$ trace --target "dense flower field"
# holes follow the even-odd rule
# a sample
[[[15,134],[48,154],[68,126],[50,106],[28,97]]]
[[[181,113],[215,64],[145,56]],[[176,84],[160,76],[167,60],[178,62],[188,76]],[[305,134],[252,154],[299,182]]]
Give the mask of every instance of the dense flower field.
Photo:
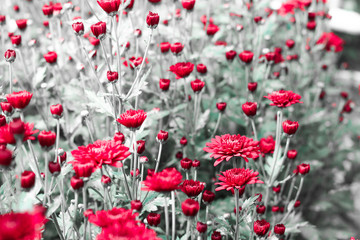
[[[349,155],[357,142],[352,135],[354,126],[351,122],[355,95],[334,79],[338,58],[344,47],[344,41],[328,29],[329,16],[326,0],[289,0],[285,1],[235,0],[212,1],[208,0],[91,0],[57,1],[18,0],[2,2],[0,15],[1,47],[5,58],[0,64],[1,77],[0,154],[1,177],[0,206],[0,240],[64,239],[135,239],[213,239],[349,239],[356,236],[356,225],[343,221],[354,206],[344,176],[351,176],[352,166]]]

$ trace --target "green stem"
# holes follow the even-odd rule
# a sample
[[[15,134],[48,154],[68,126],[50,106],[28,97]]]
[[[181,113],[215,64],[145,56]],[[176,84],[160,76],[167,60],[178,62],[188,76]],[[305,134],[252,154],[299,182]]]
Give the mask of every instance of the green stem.
[[[236,222],[235,231],[234,240],[238,240],[239,230],[239,191],[238,189],[234,189],[235,195],[235,200],[236,216]]]
[[[132,200],[132,195],[131,195],[127,179],[125,172],[124,166],[122,164],[122,171],[124,179],[124,183],[127,194],[130,200],[131,198]]]
[[[172,206],[172,240],[175,240],[176,238],[176,218],[175,201],[175,191],[173,191],[171,192]]]
[[[219,127],[222,116],[222,113],[219,113],[219,114],[216,125],[212,134],[210,138],[213,138],[215,135],[218,128]]]
[[[11,94],[13,92],[12,87],[12,63],[9,62],[8,65],[9,63],[8,67],[9,65],[9,93]],[[4,37],[3,35],[2,38]]]
[[[159,148],[158,155],[156,163],[155,172],[156,174],[158,172],[158,168],[159,168],[160,161],[162,150],[162,145],[164,144],[160,143]]]
[[[165,217],[166,233],[166,239],[169,240],[169,220],[168,205],[168,200],[166,195],[164,199],[165,203],[164,208],[165,213]]]
[[[104,55],[105,61],[108,66],[109,71],[112,71],[111,68],[107,55],[107,53],[102,40],[100,40],[100,44],[102,48]]]
[[[294,202],[296,202],[298,199],[303,186],[304,178],[302,175],[301,178],[299,186]],[[294,207],[295,206],[290,206],[290,210],[288,205],[287,209],[289,209],[287,213],[284,217],[280,222],[284,222],[287,218],[291,212]]]

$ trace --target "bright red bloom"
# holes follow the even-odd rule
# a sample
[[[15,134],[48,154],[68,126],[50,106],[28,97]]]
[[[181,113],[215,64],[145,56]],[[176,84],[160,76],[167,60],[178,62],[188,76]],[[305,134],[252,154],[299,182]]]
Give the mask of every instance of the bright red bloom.
[[[83,187],[84,186],[84,182],[83,179],[82,179],[77,176],[73,176],[71,179],[70,183],[71,187],[75,190],[77,190]]]
[[[111,226],[112,224],[117,223],[125,223],[128,221],[135,221],[138,214],[134,213],[134,215],[132,210],[130,210],[122,208],[114,208],[110,210],[105,210],[97,211],[96,214],[90,215],[88,219],[89,219],[89,222],[93,223],[93,224],[102,228],[106,228]]]
[[[111,14],[116,14],[116,13],[119,9],[121,2],[121,0],[98,0],[97,2],[99,5],[106,13]]]
[[[55,119],[58,119],[62,117],[63,113],[63,108],[61,104],[57,104],[55,105],[51,105],[50,107],[50,111],[52,115]]]
[[[198,222],[197,223],[196,228],[199,233],[203,233],[207,231],[207,225],[206,223]]]
[[[182,43],[178,42],[171,44],[170,47],[171,52],[175,55],[179,55],[182,51],[184,47],[184,45]]]
[[[1,145],[0,148],[0,166],[4,166],[6,167],[10,165],[13,159],[13,155],[12,151],[9,150],[5,147],[7,146]]]
[[[4,214],[5,215],[0,215],[0,222],[1,228],[0,235],[0,239],[5,240],[40,240],[42,237],[42,233],[44,225],[47,221],[45,215],[45,209],[37,205],[32,212],[16,213],[12,212]]]
[[[225,134],[221,136],[215,136],[215,138],[211,139],[211,142],[206,144],[207,147],[203,148],[204,152],[213,153],[209,156],[217,159],[214,164],[215,167],[224,160],[228,161],[234,157],[242,157],[247,163],[249,158],[253,159],[259,157],[259,145],[258,147],[259,142],[245,136],[241,136],[240,134],[236,135]]]
[[[21,45],[22,39],[21,35],[14,35],[10,37],[11,39],[11,41],[14,46],[18,46]]]
[[[45,148],[49,148],[53,146],[55,144],[56,138],[56,133],[51,131],[46,131],[44,130],[40,132],[38,136],[38,140],[41,147]]]
[[[117,121],[118,122],[131,130],[135,130],[141,127],[147,116],[147,113],[142,110],[127,110],[126,112],[121,114]]]
[[[192,180],[184,180],[184,181],[180,187],[181,187],[182,192],[183,192],[189,197],[195,197],[199,195],[203,190],[205,185],[201,182],[199,181],[195,181],[191,179]]]
[[[184,78],[190,75],[192,72],[194,68],[194,64],[193,64],[190,62],[179,62],[181,63],[177,63],[174,65],[170,66],[170,71],[174,73],[174,75],[175,73],[177,78]]]
[[[0,144],[12,144],[12,145],[16,144],[16,140],[14,134],[14,133],[11,129],[11,124],[21,122],[21,120],[14,119],[10,124],[7,124],[1,127],[0,128]],[[31,136],[39,131],[40,130],[34,130],[34,124],[32,123],[23,123],[23,141],[31,140],[35,140],[35,136]]]
[[[6,97],[7,101],[12,105],[12,107],[19,109],[24,109],[29,103],[30,102],[33,95],[33,94],[24,90],[25,91],[14,92],[10,94],[7,94]]]
[[[141,201],[139,200],[132,200],[130,204],[131,204],[131,208],[132,210],[141,211],[142,207],[143,206]]]
[[[158,14],[156,13],[154,13],[150,11],[149,12],[146,18],[146,22],[148,26],[148,27],[153,29],[157,27],[159,23],[160,18]]]
[[[160,79],[159,84],[160,89],[163,91],[167,91],[169,89],[170,85],[170,79]]]
[[[160,214],[156,213],[149,213],[147,217],[147,221],[150,226],[156,226],[160,224],[161,218]]]
[[[101,40],[105,35],[106,33],[106,23],[101,21],[101,22],[96,23],[90,26],[90,28],[92,32],[95,37]]]
[[[207,66],[201,63],[199,65],[198,63],[196,70],[197,68],[197,72],[203,75],[205,75],[207,72]]]
[[[282,125],[284,133],[289,134],[287,135],[291,135],[295,134],[299,126],[299,123],[295,121],[287,120],[283,122]]]
[[[237,53],[235,52],[237,51],[231,50],[227,52],[226,51],[225,56],[227,60],[232,61],[235,57]]]
[[[241,168],[233,168],[235,169],[231,169],[224,171],[226,172],[222,172],[223,176],[219,174],[219,181],[222,181],[214,184],[216,185],[220,185],[220,187],[216,188],[215,191],[226,190],[228,191],[233,189],[234,188],[238,189],[238,190],[244,187],[248,184],[263,183],[263,181],[259,180],[257,176],[258,176],[259,173],[255,171],[249,169]]]
[[[275,141],[271,135],[266,138],[264,138],[260,139],[259,148],[260,146],[260,152],[263,154],[273,153],[273,152],[275,148]]]
[[[198,212],[200,208],[198,201],[191,199],[187,199],[182,203],[181,207],[184,215],[188,217],[195,217]]]
[[[268,222],[264,219],[260,220],[258,220],[254,222],[253,227],[254,232],[259,236],[265,236],[269,230],[270,226],[270,223]]]
[[[121,161],[125,160],[131,153],[129,152],[129,148],[121,144],[117,141],[113,140],[98,140],[91,144],[85,146],[81,146],[71,152],[75,160],[68,162],[73,164],[73,166],[79,164],[92,163],[96,169],[101,168],[103,164],[109,165],[115,167],[121,167],[122,165]]]
[[[6,61],[11,63],[15,61],[16,57],[16,52],[13,50],[9,49],[5,52],[4,56]]]
[[[197,80],[191,81],[191,87],[194,92],[194,93],[198,93],[202,90],[205,85],[205,82],[204,82],[199,79],[195,79]]]
[[[192,10],[193,9],[195,4],[195,0],[182,0],[182,2],[181,2],[184,9],[188,10]]]
[[[243,104],[242,107],[243,112],[249,117],[252,117],[256,115],[257,109],[257,103],[255,102],[247,102]]]
[[[33,187],[35,183],[35,178],[36,176],[34,172],[30,171],[23,171],[21,175],[21,187],[24,189],[29,189]]]
[[[310,169],[310,165],[308,164],[303,163],[297,166],[297,168],[298,173],[300,173],[302,175],[307,175],[305,174],[309,173]]]
[[[330,51],[334,50],[335,52],[339,52],[343,50],[343,45],[345,44],[344,40],[340,38],[340,37],[333,33],[332,32],[328,33],[325,32],[318,40],[316,43],[317,44],[321,44],[326,46],[324,47],[326,51]]]
[[[203,193],[203,194],[202,198],[205,203],[207,204],[212,202],[215,198],[215,193],[208,190],[205,190]]]
[[[280,236],[284,235],[285,231],[285,227],[284,224],[278,224],[274,226],[274,232],[275,234]]]
[[[170,50],[171,44],[168,42],[164,42],[160,43],[160,48],[162,53],[166,53]]]
[[[220,102],[216,103],[216,105],[217,109],[221,112],[225,111],[227,104],[226,102]]]
[[[272,106],[278,106],[276,107],[282,108],[290,106],[297,103],[304,103],[299,101],[301,98],[301,96],[297,94],[292,92],[292,91],[281,90],[279,91],[275,91],[270,94],[267,95],[269,96],[264,96],[264,98],[266,98],[272,101],[273,102],[269,104]]]
[[[47,53],[43,55],[43,56],[47,63],[51,64],[55,64],[57,61],[57,53],[53,51],[51,51]]]
[[[192,166],[192,160],[188,158],[184,158],[180,161],[181,167],[185,170],[189,170]]]
[[[107,71],[107,78],[109,82],[111,82],[115,83],[118,79],[118,72],[114,71]]]
[[[297,156],[297,150],[293,149],[294,150],[288,150],[287,154],[287,158],[291,159],[295,159]]]
[[[170,192],[179,188],[179,185],[182,181],[182,177],[181,173],[174,168],[167,168],[162,171],[157,173],[155,173],[148,175],[146,179],[143,183],[145,186],[142,190],[147,191],[166,192]]]
[[[77,23],[73,23],[72,26],[73,30],[75,31],[76,35],[80,35],[79,36],[84,34],[84,24],[81,22],[75,22]]]
[[[254,55],[254,53],[250,51],[244,51],[240,53],[239,56],[240,60],[245,63],[248,64],[252,62]]]
[[[17,22],[16,23],[18,27],[18,29],[23,30],[25,30],[27,26],[27,19],[19,19],[15,21]]]
[[[216,34],[220,29],[217,25],[213,24],[210,23],[207,27],[206,33],[208,34],[206,35],[212,36]]]

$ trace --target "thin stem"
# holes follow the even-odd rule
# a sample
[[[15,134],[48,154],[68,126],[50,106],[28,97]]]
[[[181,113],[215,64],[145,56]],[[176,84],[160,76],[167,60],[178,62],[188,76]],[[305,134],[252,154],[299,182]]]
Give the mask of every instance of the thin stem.
[[[60,180],[60,184],[58,184],[59,192],[60,190],[61,200],[61,209],[63,224],[63,231],[64,233],[66,229],[64,228],[66,227],[65,224],[65,217],[66,201],[64,192],[63,181],[64,180]]]
[[[166,232],[166,239],[169,240],[169,220],[168,205],[168,200],[166,195],[164,200],[165,202],[164,210],[165,212],[165,216]]]
[[[194,181],[198,180],[197,179],[197,169],[195,167],[194,174]]]
[[[44,188],[44,182],[41,176],[41,174],[38,163],[34,150],[32,145],[31,140],[27,140],[28,145],[32,156],[35,164],[38,176],[38,178],[39,178],[42,185]],[[25,148],[23,144],[24,150],[25,152]]]
[[[85,123],[87,127],[90,137],[92,144],[95,140],[94,139],[93,133],[92,132],[88,121],[86,117],[85,122]]]
[[[82,190],[83,198],[84,213],[86,211],[88,207],[87,196],[87,192],[86,183],[85,183]],[[83,239],[86,240],[86,235],[87,223],[87,219],[88,218],[84,217],[84,234]]]
[[[12,87],[12,63],[9,62],[8,67],[9,65],[9,93],[11,94],[13,92]]]
[[[138,158],[137,154],[137,148],[138,150],[136,139],[136,131],[132,131],[133,137],[133,144],[134,156],[133,173],[133,191],[133,196],[135,200],[136,198],[136,192],[137,194],[136,187],[136,178],[137,162]]]
[[[236,216],[236,224],[235,231],[234,240],[238,240],[239,230],[239,191],[238,189],[234,189],[235,195],[235,200]]]
[[[291,168],[292,168],[293,163],[291,160],[291,162],[287,164],[287,168],[286,168],[284,176],[287,178],[289,174]],[[284,190],[287,182],[286,180],[282,185],[281,188],[280,196],[282,196]]]
[[[302,175],[301,178],[298,190],[295,198],[294,201],[295,202],[297,201],[303,186],[304,178]],[[287,213],[284,217],[280,222],[284,222],[287,218],[291,212],[294,207],[295,206],[291,206],[291,207]]]
[[[122,171],[124,179],[125,187],[127,194],[130,200],[131,198],[132,200],[132,195],[131,195],[127,179],[125,172],[124,166],[122,164]]]
[[[288,205],[290,200],[290,198],[292,194],[294,187],[296,179],[297,178],[293,178],[291,182],[291,183],[288,194],[286,201],[287,206]]]
[[[156,160],[158,160],[156,162],[155,173],[157,173],[159,166],[161,156],[162,150],[162,145],[164,144],[160,143],[159,147],[158,156]]]
[[[206,204],[206,207],[205,212],[206,210],[205,215],[205,222],[206,224],[208,220],[209,210],[209,204]]]
[[[213,138],[215,135],[218,128],[219,127],[222,116],[222,113],[219,113],[219,114],[216,125],[212,134],[210,138]]]
[[[27,68],[27,64],[26,66],[25,60],[22,54],[22,52],[19,48],[19,55],[21,59],[23,66],[26,76],[30,76],[29,73],[28,69]]]
[[[57,232],[60,238],[60,240],[64,240],[64,238],[59,226],[56,215],[54,212],[52,215],[51,214],[55,227]]]
[[[256,215],[256,207],[253,211],[253,214],[251,220],[250,233],[251,231],[249,240],[253,240],[254,231],[253,231],[252,227],[253,227]]]
[[[250,118],[252,129],[254,133],[254,137],[255,141],[258,141],[258,137],[256,127],[254,118]],[[264,176],[265,176],[265,172],[264,167],[263,158],[260,153],[260,167]]]
[[[59,119],[57,119],[56,122],[56,137],[55,152],[55,157],[54,162],[57,162],[58,158],[59,141],[60,133],[60,126]]]
[[[191,218],[189,217],[187,221],[186,234],[185,240],[186,238],[186,240],[190,237],[188,236],[191,236],[190,231],[191,222]]]
[[[175,199],[175,191],[173,191],[171,192],[172,206],[172,240],[175,240],[176,238],[176,220]]]
[[[44,192],[44,196],[43,203],[44,201],[44,206],[46,206],[46,203],[48,195],[48,180],[50,173],[48,169],[49,160],[48,159],[47,153],[45,150],[44,154],[45,162],[45,167],[44,171],[45,175],[45,181]]]
[[[273,180],[273,176],[278,158],[279,150],[280,152],[281,140],[281,129],[282,117],[283,115],[282,110],[279,110],[277,113],[277,120],[276,137],[276,143],[274,152],[273,157],[274,164],[273,164],[269,180],[269,184],[271,185]]]
[[[108,66],[109,71],[111,71],[111,67],[109,61],[108,60],[107,53],[102,40],[100,40],[100,44],[102,48],[104,55],[104,56],[106,63]]]
[[[120,24],[122,17],[122,12],[124,11],[120,11],[119,22],[117,25],[116,18],[116,14],[113,18],[114,25],[115,31],[116,46],[117,52],[117,68],[119,79],[118,78],[119,86],[119,95],[120,97],[122,92],[122,85],[121,64],[121,58],[120,53],[119,40],[117,32],[118,26]],[[122,101],[121,97],[120,98],[120,109],[122,109]],[[121,126],[117,127],[120,128],[121,128]],[[121,115],[121,112],[120,113]]]

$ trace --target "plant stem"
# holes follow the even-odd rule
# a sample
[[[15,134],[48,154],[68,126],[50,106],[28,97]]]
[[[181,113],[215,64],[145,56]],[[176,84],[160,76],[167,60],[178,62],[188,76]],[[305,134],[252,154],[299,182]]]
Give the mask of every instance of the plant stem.
[[[252,228],[253,228],[254,223],[256,215],[256,207],[253,211],[253,213],[251,221],[250,231],[251,233],[250,232],[250,236],[249,240],[253,240],[253,238],[254,232]]]
[[[290,198],[292,194],[294,187],[296,179],[295,177],[294,177],[291,182],[291,183],[288,194],[286,201],[287,206],[288,205],[290,200]]]
[[[161,156],[162,150],[162,145],[164,144],[160,143],[159,148],[157,160],[156,162],[155,173],[157,173],[159,166]]]
[[[175,240],[176,238],[176,220],[175,199],[175,191],[173,191],[171,192],[172,206],[172,240]]]
[[[85,183],[82,190],[83,198],[84,213],[86,211],[88,207],[87,204],[88,206],[87,199],[87,192],[86,183]],[[84,217],[84,234],[83,239],[86,240],[86,235],[87,223],[87,219],[88,218]]]
[[[12,63],[9,62],[8,64],[9,68],[9,93],[11,94],[13,92],[12,87]],[[3,35],[2,38],[4,37]]]
[[[186,240],[190,237],[188,236],[191,236],[190,230],[191,224],[191,218],[189,217],[187,221],[186,233],[186,237],[185,238]]]
[[[222,116],[222,113],[219,113],[219,114],[216,125],[212,134],[210,138],[213,138],[215,135],[218,128],[219,127]]]
[[[132,131],[133,137],[133,143],[134,157],[133,174],[133,186],[132,184],[133,195],[134,199],[136,199],[136,192],[137,194],[136,187],[136,178],[137,162],[137,158],[138,158],[137,154],[137,150],[138,146],[137,148],[136,135],[136,131]]]
[[[294,202],[296,202],[297,201],[303,186],[304,178],[302,175],[301,178],[299,186]],[[284,222],[287,218],[291,212],[294,207],[295,206],[291,206],[287,213],[280,222]],[[289,208],[288,206],[287,208]]]
[[[48,169],[49,160],[48,159],[47,153],[45,150],[44,154],[45,164],[44,168],[45,178],[44,195],[44,197],[43,201],[45,207],[46,205],[46,203],[48,195],[48,178],[50,174],[49,170]]]
[[[60,126],[59,119],[57,119],[56,122],[56,137],[55,152],[55,157],[54,162],[57,162],[58,158],[59,141],[60,133]]]
[[[44,182],[41,176],[41,173],[39,168],[38,161],[35,154],[31,141],[32,140],[27,140],[28,145],[32,156],[35,164],[38,176],[38,178],[39,178],[42,185],[44,188]]]
[[[104,55],[105,61],[108,66],[109,71],[111,71],[111,67],[107,56],[106,49],[105,48],[102,40],[100,40],[100,44],[102,48]]]
[[[205,222],[206,224],[208,220],[209,210],[209,204],[206,204],[206,208],[205,212],[206,210],[205,215]]]
[[[92,132],[87,118],[85,119],[85,123],[87,127],[90,137],[92,143],[94,143],[95,142],[94,137]]]
[[[122,171],[124,179],[125,185],[124,183],[126,191],[128,196],[131,201],[132,197],[132,196],[130,192],[128,183],[125,172],[124,166],[122,164]]]
[[[168,205],[168,200],[166,195],[164,200],[165,202],[164,209],[165,213],[165,217],[166,233],[166,239],[169,240],[169,220]]]
[[[235,194],[235,200],[236,216],[236,222],[235,231],[234,240],[238,240],[239,230],[239,190],[235,188],[234,190]]]

